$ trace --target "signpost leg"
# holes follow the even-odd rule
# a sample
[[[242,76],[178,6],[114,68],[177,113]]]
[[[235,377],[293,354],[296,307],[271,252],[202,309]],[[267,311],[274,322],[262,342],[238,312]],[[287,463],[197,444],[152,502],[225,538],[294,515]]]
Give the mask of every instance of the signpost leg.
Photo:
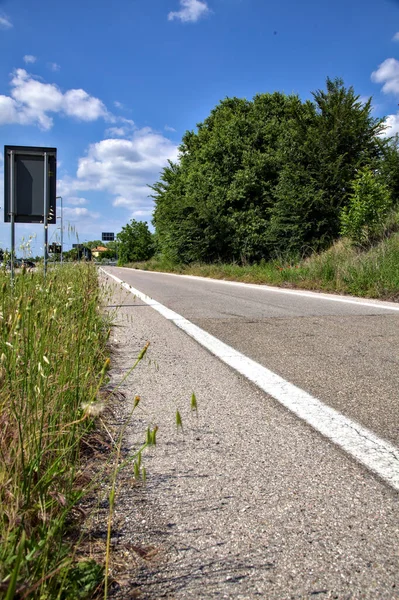
[[[9,200],[10,204],[11,230],[11,253],[10,257],[11,275],[11,282],[14,283],[14,271],[15,249],[15,199],[14,168],[14,152],[10,150],[10,196]]]
[[[61,252],[60,259],[61,265],[63,262],[63,204],[63,200],[61,196],[60,195],[61,205]]]
[[[48,167],[47,154],[45,151],[44,156],[44,190],[43,194],[44,198],[44,264],[44,276],[46,277],[47,270],[48,252],[48,209],[47,194],[48,172]]]
[[[14,271],[15,249],[15,220],[14,213],[12,213],[11,216],[11,257],[10,255],[11,261],[11,280],[13,283],[14,279]]]

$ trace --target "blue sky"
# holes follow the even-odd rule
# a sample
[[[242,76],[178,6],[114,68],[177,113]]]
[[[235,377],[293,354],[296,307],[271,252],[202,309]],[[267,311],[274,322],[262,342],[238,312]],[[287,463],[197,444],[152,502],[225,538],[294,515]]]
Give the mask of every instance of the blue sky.
[[[302,99],[310,98],[313,90],[324,87],[326,77],[341,77],[362,97],[373,96],[375,116],[387,116],[393,131],[399,131],[399,0],[393,0],[163,0],[120,0],[114,3],[101,0],[60,1],[0,0],[0,151],[6,145],[56,146],[58,150],[58,194],[63,196],[64,220],[75,228],[81,241],[101,238],[101,231],[119,231],[131,218],[151,221],[152,203],[147,185],[154,182],[167,159],[175,159],[179,142],[186,129],[193,129],[222,98],[233,95],[250,99],[257,93],[280,91],[299,94]],[[34,255],[42,253],[43,230],[41,225],[16,225],[17,239],[33,234],[32,251]],[[10,225],[0,222],[0,247],[10,247]],[[3,155],[0,157],[0,205],[3,206]],[[50,237],[54,241],[60,235],[55,226],[50,226]],[[66,236],[67,249],[77,239]]]

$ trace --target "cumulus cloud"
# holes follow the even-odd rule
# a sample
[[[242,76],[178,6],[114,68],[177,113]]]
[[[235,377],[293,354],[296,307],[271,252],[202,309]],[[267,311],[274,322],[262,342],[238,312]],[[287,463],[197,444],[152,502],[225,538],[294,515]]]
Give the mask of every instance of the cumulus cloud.
[[[208,14],[210,10],[206,2],[201,0],[180,0],[181,9],[178,11],[168,13],[168,20],[173,21],[171,20],[177,19],[183,22],[196,22],[202,17]]]
[[[395,33],[395,34],[392,39],[392,41],[396,41],[395,42],[399,41],[399,32]]]
[[[73,89],[68,91],[64,94],[63,99],[62,110],[69,116],[73,116],[80,120],[87,121],[94,121],[101,117],[105,117],[107,114],[104,104],[97,98],[90,96],[87,92],[82,89]]]
[[[380,64],[377,70],[372,73],[371,78],[374,83],[383,83],[382,91],[385,93],[390,93],[399,94],[399,61],[393,58],[387,58],[384,62]]]
[[[75,191],[95,190],[109,193],[113,198],[113,206],[126,208],[134,214],[138,215],[137,211],[142,211],[142,215],[150,215],[152,210],[152,200],[147,197],[151,192],[148,186],[157,180],[160,172],[167,163],[168,159],[176,161],[178,154],[178,147],[167,138],[149,128],[145,128],[135,131],[130,139],[122,139],[108,138],[94,144],[90,145],[86,156],[79,159],[76,179],[66,178],[59,181],[58,192],[63,196],[73,195]]]
[[[14,123],[23,125],[36,124],[44,130],[50,129],[54,123],[51,114],[56,113],[75,118],[81,121],[93,121],[103,117],[112,120],[104,105],[99,99],[92,96],[82,89],[71,89],[64,93],[54,84],[45,83],[36,79],[23,69],[17,69],[13,74],[11,81],[11,89],[10,96],[0,95],[0,125]]]
[[[391,93],[397,96],[399,95],[399,61],[393,58],[388,58],[380,64],[377,70],[372,73],[371,78],[373,82],[383,84],[382,91],[387,94]],[[391,136],[399,133],[399,113],[387,115],[385,122],[386,128],[382,134],[384,136]],[[393,37],[399,40],[399,32]]]
[[[80,222],[83,220],[87,220],[98,219],[100,216],[100,214],[95,212],[90,211],[86,208],[76,207],[78,208],[65,207],[63,210],[63,216],[66,221],[72,222]]]
[[[399,115],[398,113],[396,114],[392,114],[387,116],[385,121],[386,129],[382,134],[385,138],[385,136],[389,136],[389,137],[394,135],[399,134]]]
[[[48,64],[47,62],[47,66],[51,71],[55,72],[57,72],[59,71],[61,67],[57,63],[53,62],[49,62]]]
[[[152,215],[152,210],[135,210],[134,212],[133,210],[132,217],[135,218],[139,218],[143,220]]]
[[[9,19],[10,18],[6,17],[3,13],[3,15],[0,15],[0,29],[9,29],[13,27],[13,25]]]
[[[36,62],[37,58],[35,56],[31,55],[25,55],[23,58],[24,62],[27,64],[32,64]]]
[[[11,98],[6,96],[0,95],[0,125],[5,124],[15,123],[19,122],[19,117],[17,107],[15,101]]]
[[[119,137],[123,137],[127,135],[127,132],[125,128],[121,127],[112,127],[108,129],[107,128],[106,135],[111,136]]]
[[[64,204],[75,206],[81,206],[87,204],[88,204],[88,200],[84,198],[80,197],[67,197],[64,202],[66,203]]]

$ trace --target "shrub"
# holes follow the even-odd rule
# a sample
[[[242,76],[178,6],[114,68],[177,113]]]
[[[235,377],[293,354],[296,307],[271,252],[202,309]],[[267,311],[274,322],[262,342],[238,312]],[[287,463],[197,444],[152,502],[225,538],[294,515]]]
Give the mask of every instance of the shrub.
[[[386,219],[391,206],[391,197],[387,186],[369,169],[365,168],[360,171],[357,176],[352,185],[352,192],[350,196],[348,205],[342,209],[340,217],[341,227],[340,234],[347,237],[356,244],[367,244],[373,241],[380,236],[383,231]]]

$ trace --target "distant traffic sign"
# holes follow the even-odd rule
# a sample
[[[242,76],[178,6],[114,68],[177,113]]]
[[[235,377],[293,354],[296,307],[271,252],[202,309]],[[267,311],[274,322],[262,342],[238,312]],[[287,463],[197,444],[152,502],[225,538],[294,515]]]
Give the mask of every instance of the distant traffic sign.
[[[115,239],[115,234],[112,232],[103,232],[102,235],[102,241],[114,241]]]

